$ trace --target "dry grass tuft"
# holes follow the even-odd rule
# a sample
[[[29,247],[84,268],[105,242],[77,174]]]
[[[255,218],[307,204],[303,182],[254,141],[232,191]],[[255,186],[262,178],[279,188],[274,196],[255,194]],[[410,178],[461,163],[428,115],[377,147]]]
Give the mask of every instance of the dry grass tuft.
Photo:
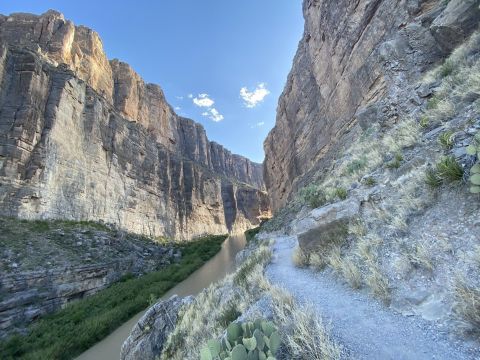
[[[321,256],[317,253],[313,253],[310,257],[309,262],[310,265],[314,270],[319,271],[324,269],[327,264],[325,260],[325,257]]]
[[[280,301],[275,304],[275,317],[277,322],[283,325],[282,337],[285,346],[284,353],[282,358],[294,359],[325,360],[333,360],[340,359],[342,354],[341,348],[331,340],[322,322],[318,317],[311,306],[300,307],[296,306],[292,300],[284,295],[281,297],[288,302]]]
[[[371,264],[368,269],[369,272],[366,278],[366,282],[367,286],[371,289],[373,295],[382,301],[386,304],[389,304],[391,299],[390,294],[390,287],[389,282],[387,277],[381,273],[377,265],[375,264]]]
[[[293,262],[296,267],[306,267],[309,265],[310,261],[309,257],[300,247],[296,247],[292,254],[292,260]]]
[[[458,279],[454,285],[454,300],[453,313],[459,324],[460,329],[480,337],[480,289],[479,289],[467,284],[464,279]]]
[[[419,242],[413,246],[413,248],[407,255],[409,260],[411,264],[417,267],[423,268],[427,270],[432,271],[434,266],[431,257],[429,250],[423,242]]]
[[[343,276],[349,285],[354,289],[359,289],[362,285],[362,277],[361,273],[359,269],[355,263],[352,258],[348,257],[343,259],[341,268],[341,272]]]

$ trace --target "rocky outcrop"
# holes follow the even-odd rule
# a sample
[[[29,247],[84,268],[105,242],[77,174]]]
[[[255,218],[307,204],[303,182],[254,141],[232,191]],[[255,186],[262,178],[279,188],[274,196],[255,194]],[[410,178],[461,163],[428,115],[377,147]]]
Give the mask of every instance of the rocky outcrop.
[[[269,211],[262,175],[262,166],[230,152],[220,145],[209,141],[201,125],[175,114],[159,86],[145,83],[129,65],[116,60],[108,61],[98,35],[87,27],[75,26],[54,10],[41,15],[15,14],[0,17],[0,214],[25,218],[59,218],[104,221],[138,233],[186,239],[206,233],[222,233],[245,230],[258,223],[258,216]]]
[[[314,251],[323,247],[329,243],[335,242],[336,238],[346,238],[349,223],[354,220],[359,213],[360,207],[360,202],[356,199],[352,198],[344,201],[339,202],[315,209],[310,212],[303,218],[302,218],[293,225],[293,233],[297,235],[299,245],[302,250],[308,252]]]
[[[279,100],[276,124],[264,143],[266,158],[264,163],[266,184],[274,211],[280,209],[298,189],[313,179],[322,176],[322,171],[351,136],[355,136],[374,121],[393,122],[413,110],[407,106],[416,102],[417,92],[414,86],[415,81],[436,64],[442,61],[456,46],[460,44],[478,27],[480,12],[478,0],[454,0],[448,1],[416,0],[399,2],[394,0],[369,0],[349,1],[305,0],[303,4],[305,27],[285,88]]]
[[[180,259],[181,251],[171,246],[148,241],[141,235],[131,234],[94,224],[52,222],[42,223],[44,227],[34,231],[35,222],[24,222],[12,219],[0,219],[0,227],[2,231],[0,238],[0,252],[2,259],[0,266],[0,339],[14,332],[22,332],[29,323],[44,315],[58,310],[70,302],[90,296],[118,281],[124,276],[137,276],[157,270]],[[45,230],[47,224],[51,229]]]
[[[120,355],[120,360],[147,360],[156,359],[160,357],[169,334],[173,331],[177,322],[178,315],[183,306],[190,304],[193,300],[193,297],[180,298],[175,295],[167,300],[161,300],[148,309],[147,311],[135,325],[130,334],[123,344]]]

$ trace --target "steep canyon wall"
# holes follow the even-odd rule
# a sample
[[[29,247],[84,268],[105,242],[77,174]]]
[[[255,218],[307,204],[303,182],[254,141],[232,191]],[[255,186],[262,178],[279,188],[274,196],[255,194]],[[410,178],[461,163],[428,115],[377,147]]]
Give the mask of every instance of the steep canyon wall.
[[[262,166],[230,152],[220,145],[209,141],[203,127],[191,120],[178,116],[167,102],[160,86],[146,83],[129,65],[116,60],[108,61],[97,33],[83,26],[76,26],[57,12],[50,11],[40,16],[25,14],[0,15],[0,214],[25,218],[61,218],[81,220],[103,220],[134,232],[185,239],[206,233],[221,233],[244,230],[258,223],[258,216],[268,213],[269,207],[264,187]]]
[[[278,104],[276,124],[265,141],[265,182],[270,196],[273,209],[277,210],[284,206],[297,190],[322,174],[351,136],[356,136],[374,122],[394,123],[405,114],[410,114],[419,96],[424,96],[414,84],[431,68],[442,61],[455,47],[463,42],[478,26],[480,13],[478,0],[338,0],[303,0],[303,11],[305,22],[304,34],[299,44],[287,82]]]

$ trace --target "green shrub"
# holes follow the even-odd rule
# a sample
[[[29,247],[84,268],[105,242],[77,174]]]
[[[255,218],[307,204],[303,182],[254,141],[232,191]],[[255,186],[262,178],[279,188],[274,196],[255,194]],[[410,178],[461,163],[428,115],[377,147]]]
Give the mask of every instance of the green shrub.
[[[435,188],[439,187],[442,183],[442,179],[440,178],[435,170],[431,168],[430,168],[426,170],[425,176],[425,180],[426,184],[430,186],[431,188]]]
[[[445,131],[445,132],[441,134],[438,138],[438,140],[442,147],[443,147],[448,150],[452,148],[454,144],[454,132],[452,131]]]
[[[327,202],[327,198],[325,192],[316,185],[312,184],[300,190],[299,195],[300,198],[303,203],[306,204],[312,208],[316,208],[322,206]]]
[[[430,123],[429,117],[424,115],[424,116],[421,117],[419,123],[420,127],[424,129],[428,127]]]
[[[434,96],[428,100],[427,103],[426,107],[429,111],[430,110],[437,108],[438,105],[440,101],[441,100],[437,97]]]
[[[454,60],[448,59],[441,65],[439,73],[442,78],[445,77],[446,77],[452,74],[455,68],[455,65],[453,61]]]
[[[237,305],[234,301],[232,301],[228,303],[228,304],[225,308],[221,314],[221,315],[218,320],[218,322],[222,327],[226,327],[240,316],[241,316],[241,312],[238,310]]]
[[[350,175],[356,173],[361,170],[364,169],[368,162],[368,160],[366,156],[362,156],[360,159],[356,159],[350,162],[347,166],[347,171]]]
[[[227,328],[227,332],[226,336],[220,340],[214,339],[209,340],[205,346],[200,350],[200,360],[222,360],[226,359],[233,360],[254,360],[267,359],[274,360],[281,344],[281,337],[276,327],[272,322],[258,319],[253,322],[235,323],[231,323]]]
[[[386,164],[386,167],[390,169],[397,169],[400,167],[403,160],[403,155],[400,153],[396,153],[398,154],[395,154],[394,158]]]
[[[246,241],[249,242],[260,232],[261,228],[260,226],[253,228],[245,231],[244,233],[246,238]]]
[[[93,295],[81,300],[70,303],[63,309],[53,314],[44,317],[30,325],[26,336],[15,335],[0,342],[0,359],[72,359],[105,337],[133,316],[147,307],[149,303],[159,298],[175,285],[186,278],[219,251],[226,235],[206,237],[179,245],[182,255],[181,260],[158,271],[153,272],[137,278],[128,277]]]
[[[462,167],[456,160],[453,156],[447,156],[442,159],[436,166],[436,172],[439,177],[444,180],[448,182],[452,182],[462,180],[464,172]]]
[[[374,177],[370,176],[368,177],[366,177],[363,181],[365,185],[371,187],[375,185],[376,185],[377,182],[376,181]]]
[[[347,198],[348,194],[347,190],[344,188],[340,187],[335,189],[335,196],[342,200],[345,200]]]

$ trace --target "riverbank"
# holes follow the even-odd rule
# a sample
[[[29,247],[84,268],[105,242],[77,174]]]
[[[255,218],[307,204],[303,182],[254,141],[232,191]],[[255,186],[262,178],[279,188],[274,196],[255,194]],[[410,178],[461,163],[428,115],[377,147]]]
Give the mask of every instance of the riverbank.
[[[178,283],[185,279],[218,252],[226,235],[204,237],[196,241],[178,245],[182,254],[180,261],[162,269],[137,278],[127,278],[92,296],[72,303],[62,310],[52,315],[48,316],[29,326],[27,336],[15,335],[0,344],[0,359],[72,359],[102,339],[134,315],[144,309]]]

